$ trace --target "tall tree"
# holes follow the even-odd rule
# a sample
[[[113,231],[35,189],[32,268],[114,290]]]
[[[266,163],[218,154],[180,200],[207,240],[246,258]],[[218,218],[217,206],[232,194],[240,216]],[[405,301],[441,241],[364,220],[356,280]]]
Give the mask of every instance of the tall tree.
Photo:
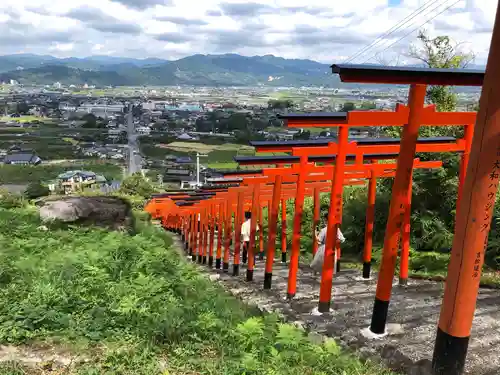
[[[464,51],[461,47],[464,43],[455,43],[447,36],[442,36],[430,37],[425,30],[421,30],[417,36],[418,43],[411,46],[409,54],[412,58],[416,59],[422,62],[429,68],[444,68],[453,69],[464,68],[475,59],[475,54],[470,51]],[[457,97],[450,87],[444,86],[430,86],[427,93],[428,100],[436,105],[438,111],[451,111],[455,110],[457,102]]]
[[[232,131],[237,130],[245,131],[248,130],[249,126],[249,119],[248,119],[246,114],[242,113],[233,113],[230,117],[227,124],[228,129]]]
[[[474,60],[475,54],[471,51],[467,51],[462,48],[465,43],[456,43],[448,36],[438,36],[432,37],[424,30],[420,30],[417,38],[417,42],[410,46],[408,55],[412,58],[421,61],[429,68],[436,68],[457,69],[464,68]],[[457,103],[457,95],[449,86],[429,86],[427,93],[427,97],[428,101],[436,105],[437,111],[455,111]],[[445,126],[443,127],[427,127],[421,128],[420,136],[451,136],[460,137],[464,131],[461,127],[452,126],[450,127]],[[402,128],[391,128],[386,129],[387,134],[391,136],[399,136]]]
[[[138,172],[126,178],[122,183],[119,190],[122,193],[132,195],[141,196],[145,198],[149,198],[154,191],[154,186],[149,183],[142,175],[140,172]]]
[[[294,107],[294,102],[290,99],[270,99],[268,102],[268,108],[271,109],[286,109]]]
[[[376,104],[375,102],[364,101],[361,105],[361,109],[365,110],[376,109]]]
[[[29,114],[29,110],[30,108],[28,104],[24,101],[17,103],[17,113],[21,115],[25,115]]]
[[[356,109],[355,104],[351,102],[345,102],[342,107],[340,111],[343,112],[347,112],[352,111]]]
[[[46,196],[50,195],[50,191],[48,187],[44,185],[39,181],[34,181],[29,184],[24,192],[24,196],[29,199],[35,199]]]
[[[81,126],[84,128],[96,128],[97,126],[97,118],[94,114],[90,113],[83,115],[81,120],[86,122]]]

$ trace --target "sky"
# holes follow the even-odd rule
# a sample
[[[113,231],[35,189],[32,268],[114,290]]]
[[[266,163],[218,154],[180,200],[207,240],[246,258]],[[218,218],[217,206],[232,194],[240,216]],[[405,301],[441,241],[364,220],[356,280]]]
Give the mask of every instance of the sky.
[[[83,57],[93,55],[104,55],[139,58],[154,57],[172,60],[199,53],[204,54],[238,53],[247,56],[271,54],[288,58],[305,58],[327,63],[351,62],[356,63],[383,63],[389,65],[409,63],[408,50],[415,43],[418,30],[425,28],[431,36],[448,35],[465,51],[475,52],[477,64],[483,64],[486,60],[496,8],[499,0],[257,0],[251,1],[229,0],[0,0],[0,54],[26,53],[45,54],[61,57]],[[358,56],[357,53],[420,7],[420,14]]]

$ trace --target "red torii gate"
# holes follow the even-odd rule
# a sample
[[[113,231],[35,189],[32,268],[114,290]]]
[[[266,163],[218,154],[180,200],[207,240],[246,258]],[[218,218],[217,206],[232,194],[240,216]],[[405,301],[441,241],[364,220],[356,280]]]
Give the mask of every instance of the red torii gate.
[[[435,139],[431,140],[427,140],[422,142],[423,144],[418,146],[422,148],[422,151],[445,151],[460,150],[466,147],[458,141],[454,144],[451,143],[449,138],[445,140],[444,144],[438,144],[444,140],[442,139]],[[299,253],[298,244],[298,240],[300,240],[300,227],[298,228],[294,228],[294,241],[296,245],[292,247],[292,258],[297,257],[297,260],[293,259],[291,263],[288,294],[291,299],[295,293],[296,284],[295,286],[296,275],[296,268],[298,268],[298,251]],[[328,145],[325,152],[323,147],[315,148],[313,151],[309,148],[291,148],[294,153],[303,153],[300,155],[310,155],[311,153],[315,153],[323,157],[325,153],[330,153],[336,154],[339,148],[337,144],[333,143],[327,143]],[[353,158],[357,161],[361,160],[366,156],[362,153],[379,150],[380,146],[367,145],[362,148],[361,153],[359,152],[356,144],[351,144],[351,151],[355,152]],[[327,281],[329,276],[327,272],[325,277],[325,272],[323,272],[323,277],[322,278],[323,282],[322,295],[320,299],[320,307],[327,299],[329,304],[331,293],[331,285],[329,288],[328,282],[324,282],[326,277]],[[407,277],[407,266],[408,264],[407,257],[404,251],[405,247],[403,246],[403,263],[402,268],[401,279],[405,280]],[[272,270],[272,264],[265,269],[269,272],[266,272],[266,280],[265,287],[270,288],[271,281],[272,277],[272,272],[269,271]],[[387,149],[389,143],[393,143],[390,151],[398,151],[399,146],[394,144],[394,139],[390,142],[378,140],[379,141],[373,142],[372,140],[371,144],[375,143],[380,142],[384,143],[384,149]],[[271,229],[270,233],[270,237],[273,237],[270,242],[272,245],[275,234]],[[296,213],[295,220],[300,224],[300,215]],[[237,269],[240,263],[235,262],[235,269],[234,273],[237,274]],[[283,162],[286,160],[275,160],[274,161],[277,165],[279,162]],[[303,193],[300,199],[296,199],[296,204],[298,200],[299,201],[303,202]],[[237,241],[236,245],[237,249],[236,253],[238,253],[239,248],[239,244]],[[304,162],[304,157],[300,157],[301,161]],[[384,154],[381,158],[385,158],[388,156]],[[265,163],[270,163],[270,161],[266,159]],[[379,155],[375,155],[375,158],[380,158]],[[331,271],[331,275],[333,275],[333,268]],[[352,167],[354,166],[346,166],[346,168]],[[298,188],[298,192],[303,189]],[[355,170],[358,166],[354,165]],[[264,162],[261,158],[260,162]],[[277,205],[277,201],[273,204]],[[275,222],[274,218],[271,222]],[[200,253],[199,259],[201,259],[201,255]],[[370,143],[371,142],[364,142],[370,144]],[[284,147],[281,144],[280,147]],[[327,159],[330,156],[326,156]],[[324,160],[323,158],[318,160]],[[387,169],[387,166],[383,167]],[[235,260],[238,258],[235,256]],[[406,253],[408,250],[406,248]],[[367,258],[365,255],[365,260]],[[276,159],[280,159],[279,157]],[[268,250],[270,251],[274,249]]]
[[[472,126],[475,122],[476,113],[459,113],[435,112],[434,107],[424,107],[424,103],[427,85],[459,85],[478,86],[483,84],[484,72],[459,70],[391,68],[353,65],[332,65],[332,71],[340,75],[342,82],[410,84],[409,106],[399,106],[395,112],[363,112],[357,111],[349,112],[343,125],[350,126],[400,126],[404,125],[401,143],[401,150],[393,189],[389,215],[384,243],[383,257],[378,279],[376,296],[370,329],[374,334],[384,334],[395,267],[396,252],[400,238],[401,227],[407,206],[407,199],[411,176],[410,164],[415,154],[419,127],[429,125],[461,125],[469,127],[467,134],[468,139],[472,139]],[[295,119],[288,117],[288,126],[302,127],[310,126],[339,126],[338,122],[315,120],[300,118]],[[444,358],[442,349],[439,357],[435,355],[435,362],[442,368],[447,367],[447,373],[460,373],[452,369],[449,358]],[[437,343],[447,350],[451,350],[449,341],[443,338],[447,335],[440,324]],[[466,149],[462,171],[464,171],[471,145]],[[472,316],[468,328],[460,331],[460,335],[466,332],[469,336]],[[460,186],[460,198],[464,187]]]
[[[254,177],[262,175],[273,176],[276,178],[276,176],[287,173],[284,181],[280,181],[286,189],[286,187],[295,189],[290,196],[292,198],[296,198],[298,191],[295,184],[291,186],[286,184],[291,182],[293,183],[298,181],[298,175],[299,171],[296,165],[289,168],[275,168],[256,171],[247,171],[241,172],[237,171],[219,172],[225,175],[229,175],[235,177],[247,177],[251,176]],[[319,189],[320,185],[314,187],[312,192],[310,182],[315,181],[323,181],[328,180],[327,184],[322,185],[325,187],[330,185],[330,181],[332,177],[333,166],[323,167],[311,166],[306,180],[309,184],[305,186],[309,189],[309,194],[319,193]],[[352,173],[345,176],[345,179],[351,180],[350,184],[352,185],[354,179],[366,179],[375,171],[376,174],[380,176],[390,177],[396,164],[382,164],[384,165],[374,166],[368,166],[369,170],[364,172]],[[419,168],[430,167],[432,163],[426,162],[422,163],[418,161],[416,162]],[[259,179],[251,179],[252,183],[259,181]],[[440,163],[433,163],[432,167],[442,163]],[[359,181],[364,185],[365,181]],[[282,260],[287,258],[282,256]],[[261,198],[261,200],[266,198]]]
[[[245,175],[248,182],[258,186],[271,181],[269,177],[261,178],[254,177],[264,174],[275,178],[284,172],[289,173],[285,177],[284,183],[292,184],[299,180],[300,176],[304,176],[303,170],[301,170],[302,165],[292,165],[292,168],[274,168],[256,172],[252,171],[236,172]],[[345,175],[344,178],[350,180],[354,179],[367,178],[374,175],[390,177],[394,174],[395,164],[371,164],[367,165],[351,165],[353,170],[361,168],[365,170]],[[314,180],[318,181],[331,180],[333,176],[333,166],[315,166],[309,165],[310,176],[304,179],[309,182]],[[203,235],[200,239],[199,245],[195,246],[198,250],[198,261],[201,263],[206,263],[207,255],[206,249],[208,245],[206,235],[206,227],[207,229],[206,216],[209,211],[205,211],[205,215],[202,216],[200,223]],[[296,270],[298,263],[294,268],[295,262],[292,260],[290,264],[290,271],[288,295],[295,295],[296,281]],[[192,193],[187,195],[175,194],[171,197],[174,200],[198,200],[202,197],[206,199],[207,193]],[[239,266],[239,251],[240,247],[238,235],[236,237],[234,270],[233,274],[237,274]],[[415,168],[432,167],[439,167],[441,162],[420,162],[416,159]],[[213,228],[215,224],[212,222],[212,229],[208,262],[211,267],[213,261],[212,257],[213,243]],[[241,218],[241,202],[237,202],[236,230],[238,231]],[[298,198],[302,194],[303,199],[303,189],[296,189],[287,196]],[[247,279],[250,280],[253,273],[253,258],[251,258],[247,274]],[[266,267],[266,274],[272,274],[272,264]],[[300,227],[294,229],[294,236],[300,236]],[[225,183],[238,181],[239,180],[219,180],[219,182]],[[268,259],[272,259],[275,257],[268,253]],[[266,200],[267,196],[260,196],[261,200]],[[286,187],[295,189],[295,185],[291,186],[284,185]],[[211,201],[201,201],[200,206],[206,203]],[[273,201],[277,200],[280,196],[274,196]],[[196,259],[196,249],[193,255],[193,259]],[[226,246],[226,252],[228,255],[228,246]],[[212,202],[216,197],[211,197]],[[266,186],[270,192],[270,186]],[[270,222],[276,222],[272,218]],[[274,250],[268,248],[268,252]],[[254,178],[248,179],[249,175]],[[241,197],[240,193],[237,197]]]
[[[409,253],[409,227],[411,196],[411,176],[409,186],[406,198],[406,209],[404,214],[401,218],[400,234],[402,232],[403,239],[401,259],[400,278],[400,284],[406,284],[408,277]],[[326,260],[323,265],[322,280],[320,294],[320,301],[318,305],[318,312],[322,313],[328,311],[331,301],[331,294],[333,275],[333,259],[324,257]],[[441,139],[437,138],[424,143],[418,144],[415,147],[421,152],[438,152],[461,151],[467,147],[467,143],[462,140],[457,140],[454,142],[447,142],[443,143]],[[338,143],[330,143],[325,147],[308,147],[292,148],[292,154],[299,157],[328,155],[338,153],[340,156],[342,142],[342,138]],[[354,153],[357,161],[363,157],[362,152],[372,152],[377,150],[377,146],[360,146],[355,142],[348,142],[347,135],[347,129],[344,125],[340,125],[340,135],[344,137],[343,142],[344,150]],[[341,224],[341,218],[342,186],[337,185],[336,189],[334,194],[334,186],[332,186],[332,193],[336,198],[336,202],[331,202],[329,219],[334,215],[334,223],[336,228]],[[399,151],[399,145],[385,145],[384,148],[389,151]],[[327,240],[325,251],[326,255],[329,247],[334,251],[332,244],[333,239]],[[301,211],[296,215],[295,220],[301,221]],[[398,242],[394,260],[396,263],[397,257],[397,252],[400,247]],[[344,169],[348,170],[351,165],[345,164]],[[413,169],[411,163],[408,167],[411,173]],[[336,165],[341,166],[341,162],[337,160]],[[332,231],[336,234],[336,229]]]
[[[290,265],[290,272],[288,294],[288,298],[293,298],[296,292],[296,276],[298,268],[298,255],[300,251],[301,212],[299,212],[303,204],[304,195],[298,193],[295,200],[296,208],[294,216],[294,223],[292,249],[292,257]],[[241,164],[247,165],[256,164],[276,164],[285,162],[296,162],[298,158],[283,156],[273,156],[271,157],[235,157],[235,160]],[[303,155],[301,164],[292,166],[292,168],[269,170],[269,173],[274,173],[276,180],[276,184],[280,184],[283,177],[281,176],[282,172],[296,173],[297,185],[297,193],[303,190],[300,185],[301,168],[305,168],[302,164],[307,162],[307,158]],[[377,169],[381,171],[386,171],[396,167],[396,165],[380,164],[354,164],[346,166],[351,171],[362,169],[369,172]],[[264,289],[270,288],[272,277],[272,264],[267,267]],[[367,154],[366,157],[374,159],[380,159],[395,158],[398,154]],[[406,280],[408,276],[408,263],[409,245],[408,245],[401,275]],[[314,171],[329,170],[333,179],[333,166],[322,167],[316,166],[309,170]],[[432,164],[424,164],[421,166],[434,167],[442,166],[440,162]],[[326,157],[322,157],[321,160],[333,161],[336,157],[331,155]],[[274,234],[271,229],[269,243],[274,243]],[[369,178],[370,174],[365,175],[357,174],[361,178]],[[271,220],[273,224],[276,220],[276,214]],[[372,147],[367,151],[373,151],[376,147]],[[446,143],[446,147],[451,146]],[[306,176],[303,172],[301,176]]]
[[[271,215],[278,216],[273,214],[273,207],[277,208],[277,206],[282,195],[282,189],[281,184],[283,183],[290,194],[285,197],[290,198],[295,195],[295,186],[293,185],[296,180],[296,176],[286,176],[282,179],[280,179],[277,190],[276,182],[272,188],[273,193],[271,196],[272,200],[271,209]],[[217,182],[221,183],[234,182],[239,182],[243,185],[261,185],[274,182],[268,176],[250,177],[247,176],[240,180],[234,180],[222,179]],[[238,254],[240,248],[238,234],[239,227],[238,226],[243,212],[238,212],[235,219],[236,228],[235,251],[235,269],[232,274],[238,274],[239,262]],[[345,175],[345,179],[350,184],[354,184],[357,182],[349,180],[358,179],[366,176],[358,174]],[[310,176],[310,182],[316,181],[321,182],[330,178],[328,176],[319,174],[315,176]],[[271,224],[270,232],[270,237],[276,237],[276,229]],[[234,192],[239,190],[238,198],[241,196],[242,188],[236,188],[232,188]],[[234,206],[235,204],[229,195],[228,205]],[[239,210],[243,204],[243,201],[235,203]],[[274,253],[274,248],[268,248],[268,259],[270,253]],[[266,200],[268,197],[262,194],[259,199]],[[275,219],[271,218],[270,223],[276,223]],[[318,188],[321,186],[317,184],[313,188]],[[273,243],[273,241],[269,241],[268,246]],[[266,188],[271,190],[271,185]],[[364,183],[362,180],[358,183]]]
[[[294,224],[293,233],[292,252],[290,260],[289,271],[287,297],[292,299],[296,293],[296,284],[298,268],[300,249],[301,217],[304,198],[304,179],[304,174],[308,173],[324,171],[328,173],[333,185],[335,174],[335,169],[333,165],[327,166],[313,166],[301,163],[299,165],[295,165],[291,168],[297,173],[297,187],[295,199],[296,212],[294,214]],[[367,164],[359,165],[355,164],[346,166],[350,170],[362,169],[362,173],[352,173],[357,178],[361,178],[394,177],[397,165],[394,162],[390,164]],[[439,168],[443,163],[439,161],[421,162],[416,158],[412,168]],[[406,253],[402,255],[401,274],[408,278],[408,264],[409,248],[406,248]],[[282,172],[278,170],[271,170],[268,172],[276,175]],[[340,249],[336,249],[336,255],[338,260]],[[363,255],[371,257],[371,247],[370,253]],[[302,157],[302,162],[306,159]]]
[[[249,143],[255,147],[257,152],[291,152],[296,148],[296,155],[307,155],[310,159],[316,155],[315,160],[327,161],[337,150],[334,140],[328,139],[323,140],[306,140],[281,142],[267,141],[254,141]],[[373,160],[382,159],[396,159],[399,151],[399,139],[389,138],[369,138],[356,140],[358,148],[355,154],[347,155],[345,160],[353,160],[360,162],[365,159]],[[462,151],[468,155],[466,151],[470,146],[470,137],[471,131],[462,139],[456,139],[452,137],[443,137],[419,138],[417,142],[417,152],[445,152]],[[403,232],[404,238],[403,245],[403,251],[409,251],[409,233],[406,233],[409,228],[409,218],[407,218],[406,228]],[[328,114],[336,121],[346,121],[347,117],[347,113],[337,113],[333,114]],[[365,278],[369,278],[371,263],[365,262],[363,266],[363,274]],[[407,268],[403,267],[404,272],[400,274],[400,284],[406,284],[408,273]],[[368,248],[365,248],[365,253],[371,253],[371,235],[366,234]],[[373,192],[368,196],[372,196],[372,204],[374,204],[376,186],[374,181],[373,185],[369,190]],[[367,210],[367,226],[373,226],[373,218],[370,225],[368,218],[373,216],[373,210]],[[393,154],[387,153],[368,154],[369,151],[376,152],[381,150],[394,152]],[[290,162],[299,161],[299,158],[293,156],[286,158]],[[235,158],[235,160],[241,163],[245,158]],[[314,211],[318,211],[318,216],[313,222],[319,220],[319,207]],[[260,162],[265,163],[266,157],[261,157]],[[466,160],[463,157],[461,170]],[[411,201],[411,192],[409,192],[409,198]],[[317,148],[312,152],[311,147]],[[463,179],[462,172],[459,180]],[[327,114],[320,114],[324,118]],[[388,151],[387,146],[391,146]],[[471,129],[470,125],[466,128]],[[299,218],[295,219],[300,222]]]
[[[277,190],[274,186],[271,192],[270,188],[267,193],[262,191],[262,188],[259,188],[260,200],[267,200],[271,197],[271,210],[269,224],[269,239],[267,251],[266,274],[272,273],[272,264],[271,260],[274,260],[275,244],[273,240],[276,236],[276,220],[273,219],[278,213],[273,212],[274,202],[280,200],[280,198],[291,198],[295,196],[296,185],[289,186],[285,184],[281,186],[281,191],[277,195]],[[322,191],[328,191],[328,187],[329,183],[316,183],[308,186],[309,192],[311,195],[316,187]],[[354,184],[361,184],[365,182],[361,181],[354,181],[346,179],[345,184],[353,185]],[[270,288],[270,284],[265,281],[265,289]],[[249,262],[249,271],[253,270],[253,265]],[[251,282],[251,276],[246,279]],[[254,261],[252,257],[249,257],[250,261]],[[237,237],[236,242],[240,241]],[[257,184],[258,187],[261,184]]]
[[[400,69],[379,74],[386,74],[385,79],[395,74],[399,79],[404,78],[411,84],[409,106],[398,104],[395,112],[359,111],[348,112],[346,116],[323,114],[299,115],[288,115],[283,117],[289,127],[339,126],[338,144],[332,144],[325,148],[309,148],[307,152],[322,155],[336,150],[338,154],[337,162],[339,166],[345,163],[347,151],[356,153],[356,149],[370,149],[371,146],[357,146],[348,143],[348,128],[352,126],[404,126],[400,145],[386,145],[387,153],[399,149],[398,166],[392,192],[391,206],[387,225],[383,256],[379,274],[375,304],[370,330],[378,335],[384,333],[400,238],[405,213],[408,208],[408,195],[412,171],[411,164],[417,151],[424,152],[421,145],[417,145],[418,129],[420,125],[429,126],[456,125],[471,128],[477,113],[463,112],[435,112],[435,106],[424,107],[426,85],[414,83],[415,79],[420,83],[423,78],[419,75],[408,74],[408,70]],[[333,271],[332,244],[336,229],[340,223],[340,205],[342,193],[342,187],[338,185],[332,189],[330,211],[335,213],[329,216],[327,242],[322,282],[320,303],[317,308],[320,313],[330,311],[331,288]],[[482,75],[476,72],[458,75],[453,71],[440,75],[434,75],[429,84],[440,82],[444,79],[457,85],[482,80]],[[469,152],[470,144],[467,139],[464,146],[457,143],[456,151]],[[350,66],[334,67],[334,71],[350,72]],[[433,145],[425,145],[425,152],[432,152]],[[359,76],[346,73],[348,77]],[[364,66],[365,77],[369,77]],[[353,68],[358,72],[357,65]],[[386,72],[382,69],[377,70],[381,72]],[[299,149],[296,153],[304,152]],[[473,132],[469,129],[468,135]]]

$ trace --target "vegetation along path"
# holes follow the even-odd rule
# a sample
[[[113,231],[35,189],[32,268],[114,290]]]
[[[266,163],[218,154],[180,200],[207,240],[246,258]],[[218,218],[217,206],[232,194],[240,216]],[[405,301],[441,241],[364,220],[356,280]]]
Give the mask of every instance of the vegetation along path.
[[[319,299],[319,291],[320,275],[315,275],[306,264],[300,266],[298,276],[298,289],[295,297],[290,303],[286,298],[288,266],[276,258],[273,269],[272,290],[263,290],[265,261],[259,261],[257,256],[254,272],[254,282],[245,281],[246,267],[241,264],[240,277],[232,277],[232,263],[227,273],[200,265],[200,269],[213,274],[212,279],[217,280],[234,295],[238,295],[245,302],[255,305],[263,311],[276,313],[299,326],[317,334],[335,338],[345,346],[355,350],[364,357],[379,360],[394,371],[416,375],[430,374],[430,365],[444,287],[444,283],[422,280],[410,280],[405,287],[395,286],[392,293],[387,331],[388,335],[380,339],[373,339],[366,331],[370,324],[375,295],[377,274],[373,274],[371,281],[360,281],[361,271],[354,269],[343,270],[334,277],[332,297],[332,312],[321,316],[311,314]],[[500,373],[500,358],[496,355],[500,350],[500,312],[497,308],[500,304],[500,289],[481,289],[477,306],[467,361],[467,373],[475,375],[494,375]],[[180,248],[181,243],[176,239]]]
[[[231,295],[186,261],[164,231],[155,227],[141,214],[137,214],[135,235],[101,228],[41,223],[36,208],[12,197],[7,200],[5,196],[0,199],[0,246],[2,253],[2,265],[0,272],[0,375],[46,374],[93,375],[192,375],[203,374],[226,375],[260,374],[287,375],[323,374],[346,375],[389,375],[388,371],[342,351],[335,341],[315,342],[309,340],[304,331],[283,322],[274,314],[264,314]]]

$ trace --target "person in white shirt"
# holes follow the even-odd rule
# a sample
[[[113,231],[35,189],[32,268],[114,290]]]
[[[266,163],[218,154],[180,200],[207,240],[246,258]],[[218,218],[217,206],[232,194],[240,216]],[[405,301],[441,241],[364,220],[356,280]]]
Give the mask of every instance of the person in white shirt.
[[[243,245],[242,262],[246,264],[247,260],[249,246],[251,231],[251,212],[245,212],[245,221],[242,223],[241,228],[241,240]],[[260,230],[259,229],[258,224],[256,227],[256,231]]]
[[[316,271],[314,272],[320,272],[323,266],[325,249],[325,245],[327,236],[327,232],[328,212],[324,215],[325,221],[325,225],[320,232],[315,235],[318,241],[318,249],[310,266]],[[344,243],[346,240],[341,231],[339,227],[337,230],[337,239],[340,243]],[[337,260],[335,255],[335,261]],[[336,264],[334,268],[336,270]]]

